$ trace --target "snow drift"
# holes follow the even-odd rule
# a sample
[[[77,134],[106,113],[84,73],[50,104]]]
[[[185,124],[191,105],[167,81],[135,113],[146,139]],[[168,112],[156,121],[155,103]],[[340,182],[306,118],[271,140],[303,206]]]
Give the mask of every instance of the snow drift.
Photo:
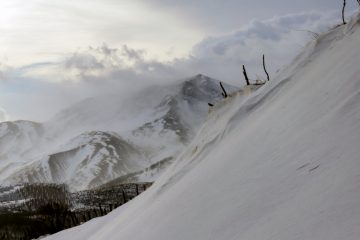
[[[209,115],[205,124],[190,146],[148,191],[106,216],[69,230],[47,237],[52,240],[65,239],[137,239],[177,240],[192,239],[233,239],[270,240],[337,239],[358,240],[360,235],[360,170],[359,153],[360,131],[360,14],[348,24],[335,28],[308,45],[302,54],[273,80],[257,91],[244,97],[245,91],[234,94],[228,99],[216,105]]]

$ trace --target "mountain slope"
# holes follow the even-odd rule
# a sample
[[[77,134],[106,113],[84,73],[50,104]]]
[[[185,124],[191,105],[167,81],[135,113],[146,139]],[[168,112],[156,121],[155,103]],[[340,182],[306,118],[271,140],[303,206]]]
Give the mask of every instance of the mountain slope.
[[[169,114],[173,112],[182,117],[183,122],[190,123],[200,117],[204,118],[208,109],[207,104],[208,101],[217,101],[222,99],[219,81],[200,74],[193,77],[163,86],[152,86],[138,92],[130,96],[109,95],[96,97],[87,99],[59,112],[47,123],[47,127],[54,129],[55,132],[62,128],[62,132],[70,132],[75,135],[87,131],[97,130],[108,131],[116,131],[120,129],[124,132],[133,130],[143,125],[144,123],[151,122],[156,119],[165,118],[164,115]],[[225,84],[225,87],[230,91],[237,90],[232,86]],[[186,113],[191,110],[191,114]]]
[[[235,94],[229,99],[216,106],[209,115],[205,124],[190,146],[149,190],[131,202],[104,217],[93,220],[83,225],[51,236],[46,239],[151,239],[165,240],[204,239],[298,240],[302,239],[357,240],[360,235],[360,168],[358,144],[360,140],[360,72],[358,66],[360,59],[360,14],[348,24],[335,28],[307,46],[304,52],[285,70],[259,90],[244,99],[242,93]]]
[[[97,186],[104,183],[116,177],[121,176],[144,169],[149,164],[145,156],[133,145],[122,139],[117,134],[105,132],[87,132],[71,140],[67,146],[63,146],[61,151],[50,155],[41,161],[34,162],[29,166],[23,168],[19,171],[14,173],[7,181],[14,182],[48,182],[65,183],[73,189],[85,189]]]
[[[60,112],[48,122],[41,124],[22,121],[13,123],[9,122],[0,124],[1,135],[0,156],[1,171],[0,178],[3,184],[15,184],[25,182],[45,182],[66,183],[74,190],[82,190],[101,185],[112,180],[121,178],[123,182],[131,181],[153,181],[171,162],[193,138],[206,117],[208,110],[208,102],[216,102],[222,99],[219,81],[202,75],[198,75],[164,87],[154,86],[127,98],[115,95],[103,96],[84,100]],[[237,89],[229,85],[225,85],[229,92]]]
[[[4,122],[0,123],[0,176],[5,176],[12,173],[16,169],[24,164],[23,157],[26,156],[30,157],[38,150],[44,131],[43,127],[41,124],[29,121],[16,121],[12,122]]]

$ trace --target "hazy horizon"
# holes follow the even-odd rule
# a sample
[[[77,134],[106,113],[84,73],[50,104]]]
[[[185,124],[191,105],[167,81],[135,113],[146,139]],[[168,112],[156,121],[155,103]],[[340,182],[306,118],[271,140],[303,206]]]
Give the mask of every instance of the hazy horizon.
[[[307,31],[321,32],[341,21],[341,8],[342,2],[334,0],[306,1],[285,1],[275,0],[258,2],[229,0],[220,2],[213,0],[190,1],[152,0],[131,1],[97,0],[90,3],[83,0],[75,1],[63,1],[55,0],[50,3],[44,0],[5,0],[0,3],[0,95],[0,122],[6,120],[27,119],[37,121],[44,121],[63,108],[84,98],[114,92],[125,94],[131,89],[135,89],[147,84],[167,82],[201,73],[237,85],[243,84],[242,80],[241,65],[245,63],[252,79],[264,77],[261,68],[261,55],[266,53],[269,71],[272,75],[295,56],[312,37]],[[348,3],[346,11],[348,17],[354,12],[356,1]]]

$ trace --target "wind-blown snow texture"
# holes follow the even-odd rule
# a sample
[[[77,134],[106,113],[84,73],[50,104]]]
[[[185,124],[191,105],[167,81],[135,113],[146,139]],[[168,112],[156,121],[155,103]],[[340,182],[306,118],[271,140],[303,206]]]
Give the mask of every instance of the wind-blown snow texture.
[[[360,170],[359,153],[360,131],[360,14],[348,24],[321,35],[318,40],[310,43],[288,68],[259,90],[245,98],[239,93],[217,105],[209,115],[205,124],[190,146],[148,191],[106,216],[47,238],[52,240],[71,239],[85,239],[182,240],[186,239],[207,240],[211,239],[288,240],[320,239],[333,240],[358,240],[360,235]]]
[[[127,99],[117,96],[104,96],[85,100],[60,112],[50,121],[42,124],[25,121],[9,122],[0,123],[0,178],[1,184],[14,184],[26,182],[67,183],[72,190],[81,190],[98,186],[112,180],[121,178],[125,182],[129,176],[132,181],[153,181],[163,171],[194,137],[206,117],[208,110],[208,102],[215,103],[222,99],[220,86],[218,81],[202,75],[199,75],[165,87],[155,87],[149,88]],[[227,91],[235,91],[234,87],[226,85]]]

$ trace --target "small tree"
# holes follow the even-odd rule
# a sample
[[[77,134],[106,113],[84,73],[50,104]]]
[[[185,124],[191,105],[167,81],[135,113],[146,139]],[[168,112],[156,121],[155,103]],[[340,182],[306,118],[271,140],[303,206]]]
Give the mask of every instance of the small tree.
[[[128,202],[126,200],[126,195],[124,189],[122,189],[122,191],[123,203],[124,203]]]
[[[243,72],[246,82],[247,85],[250,85],[249,78],[248,78],[246,70],[244,64],[243,67]]]
[[[226,91],[221,82],[220,81],[220,85],[223,92],[222,95],[225,99],[226,97],[227,99],[228,95]]]
[[[270,78],[268,73],[266,69],[265,60],[265,56],[263,53],[263,67],[265,72],[267,76],[267,81],[270,81]]]
[[[344,0],[343,4],[342,15],[343,24],[346,24],[345,18],[345,14],[346,0]],[[357,0],[358,2],[360,1],[358,0]]]

